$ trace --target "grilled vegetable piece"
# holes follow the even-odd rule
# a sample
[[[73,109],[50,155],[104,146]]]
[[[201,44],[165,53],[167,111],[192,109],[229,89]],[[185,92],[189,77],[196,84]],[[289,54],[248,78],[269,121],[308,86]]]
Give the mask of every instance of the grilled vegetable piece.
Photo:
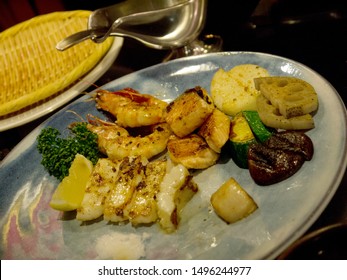
[[[125,207],[129,204],[132,198],[134,192],[137,187],[144,178],[144,167],[147,163],[147,159],[144,157],[138,156],[136,157],[128,157],[123,159],[120,164],[118,173],[117,180],[110,190],[105,200],[104,219],[113,222],[120,222],[128,219],[124,212]]]
[[[259,144],[250,146],[249,153],[249,171],[251,176],[256,183],[260,185],[270,185],[284,180],[288,178],[298,171],[304,162],[303,157],[299,154],[287,152],[279,149],[273,149],[268,147],[264,145]]]
[[[266,146],[270,148],[277,149],[281,149],[285,151],[298,153],[302,155],[307,162],[312,159],[314,153],[314,149],[312,140],[305,134],[300,132],[292,131],[282,131],[272,135],[266,142]]]
[[[211,149],[218,153],[220,153],[223,146],[228,141],[230,130],[230,118],[222,112],[216,108],[213,112],[203,124],[199,129],[198,134],[203,137]]]
[[[200,87],[194,87],[196,88],[189,89],[182,94],[167,106],[166,111],[167,109],[166,121],[170,126],[173,132],[179,137],[183,137],[188,135],[201,126],[214,110],[214,105],[212,100],[207,93],[206,90]]]
[[[315,112],[318,108],[318,99],[317,94],[312,86],[303,80],[293,77],[265,77],[254,79],[255,87],[262,93],[257,99],[257,110],[263,123],[270,127],[288,130],[295,130],[310,129],[314,127],[314,121],[310,113]]]
[[[241,111],[231,120],[230,137],[229,136],[230,141],[231,153],[232,158],[237,165],[242,168],[248,168],[248,162],[247,157],[250,144],[257,142],[247,121]]]
[[[264,142],[271,137],[271,135],[276,131],[273,129],[267,128],[262,122],[257,111],[243,111],[242,114],[244,116],[248,123],[253,133],[257,140],[259,140],[261,143]]]
[[[134,225],[143,224],[147,224],[152,223],[156,221],[158,217],[157,212],[156,196],[159,191],[160,184],[162,181],[166,172],[166,159],[162,159],[148,163],[145,168],[145,178],[139,183],[134,192],[130,203],[125,207],[124,214],[129,218],[130,222]]]
[[[287,179],[298,171],[306,160],[310,160],[313,155],[313,144],[310,138],[303,133],[288,131],[284,131],[275,134],[262,144],[254,144],[250,145],[248,155],[248,164],[250,175],[257,184],[262,185],[270,185]]]
[[[177,228],[180,220],[180,213],[182,209],[194,195],[198,190],[198,188],[191,177],[187,168],[180,164],[174,164],[168,159],[167,164],[166,173],[160,185],[160,190],[156,197],[158,211],[159,223],[161,227],[166,233],[170,233],[174,232]]]
[[[281,115],[286,119],[299,116],[306,115],[318,109],[318,99],[317,94],[312,85],[301,79],[294,77],[289,77],[273,76],[271,77],[267,77],[255,78],[254,81],[255,88],[260,91],[263,96],[270,101],[272,105],[276,107]]]
[[[253,78],[260,77],[269,76],[268,71],[258,65],[250,64],[242,64],[234,67],[230,70],[226,71],[223,69],[219,69],[214,75],[211,82],[211,86],[210,90],[212,98],[217,108],[226,114],[232,116],[234,116],[242,110],[256,110],[256,98],[259,94],[254,85]]]
[[[260,119],[266,126],[271,127],[276,129],[295,130],[302,130],[311,129],[315,126],[313,118],[310,114],[307,114],[299,116],[289,118],[285,118],[285,117],[279,114],[278,110],[275,106],[271,104],[272,103],[261,94],[257,99],[257,110],[259,114]]]
[[[239,184],[234,178],[230,178],[230,179],[220,186],[218,190],[212,194],[211,199],[211,203],[215,212],[224,220],[228,223],[233,223],[242,219],[248,216],[255,211],[258,207],[256,203],[253,199]]]
[[[211,149],[204,139],[200,136],[196,134],[191,134],[185,137],[181,138],[174,135],[170,136],[167,146],[168,153],[171,160],[175,163],[179,163],[183,165],[189,169],[204,169],[209,167],[215,164],[219,158],[220,154]]]

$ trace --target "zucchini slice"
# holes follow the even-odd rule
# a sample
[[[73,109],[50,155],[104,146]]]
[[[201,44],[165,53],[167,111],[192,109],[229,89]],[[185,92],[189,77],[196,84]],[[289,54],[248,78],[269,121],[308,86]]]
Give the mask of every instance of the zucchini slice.
[[[265,126],[261,120],[257,111],[251,111],[247,110],[242,112],[243,115],[247,121],[253,133],[258,140],[262,143],[266,141],[275,131],[275,129],[271,129]]]
[[[246,119],[240,111],[231,121],[230,134],[229,139],[231,150],[231,155],[233,160],[239,167],[247,169],[248,165],[247,155],[248,153],[249,145],[257,142],[248,123]]]

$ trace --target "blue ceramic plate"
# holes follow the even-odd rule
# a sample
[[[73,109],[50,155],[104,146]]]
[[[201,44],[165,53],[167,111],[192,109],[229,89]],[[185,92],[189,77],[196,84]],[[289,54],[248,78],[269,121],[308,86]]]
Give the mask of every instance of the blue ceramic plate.
[[[297,62],[281,57],[261,53],[239,52],[227,52],[184,58],[154,66],[126,76],[104,85],[103,88],[111,90],[131,87],[143,93],[150,93],[165,100],[171,100],[187,89],[199,85],[209,90],[212,76],[221,67],[227,70],[238,64],[253,63],[264,67],[273,75],[284,75],[298,77],[307,81],[313,85],[318,93],[320,105],[315,118],[316,127],[307,133],[314,142],[315,152],[313,159],[305,164],[294,176],[280,183],[265,187],[260,187],[253,182],[248,172],[237,167],[231,159],[226,159],[216,165],[201,172],[195,178],[200,190],[183,210],[180,226],[175,234],[164,234],[157,224],[135,228],[129,224],[121,225],[108,224],[102,220],[84,226],[73,217],[51,209],[48,204],[52,194],[58,183],[55,179],[49,176],[40,163],[41,157],[36,148],[36,138],[44,126],[52,126],[67,134],[67,126],[72,122],[81,120],[72,111],[85,118],[87,113],[103,116],[95,109],[95,103],[85,96],[58,112],[26,137],[8,156],[0,165],[0,221],[1,237],[0,253],[1,259],[109,259],[113,258],[148,259],[273,259],[290,244],[307,230],[323,211],[335,192],[345,171],[347,162],[346,131],[346,110],[336,90],[322,77],[311,69]],[[235,178],[255,200],[259,207],[253,214],[236,223],[228,225],[215,215],[210,205],[210,195],[225,181],[231,176]]]

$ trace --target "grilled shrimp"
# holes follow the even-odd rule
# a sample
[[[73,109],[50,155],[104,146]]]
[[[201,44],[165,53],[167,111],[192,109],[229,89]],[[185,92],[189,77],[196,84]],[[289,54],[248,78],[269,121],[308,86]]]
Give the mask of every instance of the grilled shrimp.
[[[125,137],[123,138],[129,137],[129,132],[124,128],[113,123],[101,120],[94,116],[90,115],[87,116],[89,124],[87,124],[87,128],[91,131],[98,135],[98,147],[101,152],[106,155],[108,154],[106,148],[109,144],[108,143],[119,137]]]
[[[97,108],[108,112],[115,116],[117,124],[123,127],[138,127],[151,125],[163,122],[165,118],[164,115],[166,111],[167,103],[148,94],[142,94],[131,88],[126,88],[119,91],[112,92],[105,90],[101,90],[97,91],[96,100]]]
[[[137,156],[142,155],[148,159],[149,159],[163,152],[166,148],[167,142],[169,137],[172,133],[167,123],[162,123],[151,126],[151,133],[145,136],[131,136],[126,129],[114,123],[103,122],[96,124],[88,124],[87,128],[98,135],[98,144],[100,151],[107,155],[112,160],[119,160],[129,156]]]

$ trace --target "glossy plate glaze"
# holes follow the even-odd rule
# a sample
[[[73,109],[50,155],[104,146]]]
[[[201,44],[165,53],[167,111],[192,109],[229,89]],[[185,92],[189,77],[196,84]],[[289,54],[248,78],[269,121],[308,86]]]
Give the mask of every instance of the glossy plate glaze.
[[[227,52],[184,58],[154,66],[123,77],[102,87],[111,90],[131,87],[143,93],[149,93],[168,101],[173,99],[187,89],[199,85],[209,90],[212,77],[219,68],[229,69],[238,64],[253,63],[266,68],[273,75],[295,76],[305,80],[312,84],[318,93],[320,105],[315,118],[316,127],[307,133],[314,143],[315,151],[313,159],[305,164],[294,176],[280,183],[265,187],[260,187],[253,182],[248,172],[237,167],[228,155],[223,155],[218,164],[195,175],[195,180],[199,186],[199,191],[183,210],[179,229],[173,234],[164,234],[157,224],[135,228],[128,224],[121,225],[109,224],[102,220],[82,225],[75,218],[73,213],[63,214],[51,209],[48,204],[54,189],[58,183],[54,178],[50,177],[40,164],[41,157],[36,148],[36,137],[45,126],[53,126],[67,134],[67,126],[72,122],[81,120],[72,111],[85,118],[87,113],[104,116],[95,109],[95,103],[85,96],[60,111],[36,129],[15,148],[1,164],[0,169],[1,186],[0,197],[1,259],[107,259],[111,258],[148,259],[273,259],[312,225],[330,201],[338,186],[346,169],[347,160],[346,133],[346,110],[338,94],[328,81],[306,66],[285,58],[261,53],[239,52]],[[236,223],[228,225],[215,215],[210,205],[210,195],[232,175],[254,199],[259,207],[252,215]]]

